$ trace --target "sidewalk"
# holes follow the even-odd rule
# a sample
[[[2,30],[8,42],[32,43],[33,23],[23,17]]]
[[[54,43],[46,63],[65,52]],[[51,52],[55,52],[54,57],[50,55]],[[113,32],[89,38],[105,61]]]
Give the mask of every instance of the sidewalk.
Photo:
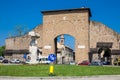
[[[78,76],[72,77],[14,77],[6,76],[2,76],[1,75],[0,80],[120,80],[120,75],[105,75],[101,76],[91,76],[87,77],[89,76],[77,77]]]

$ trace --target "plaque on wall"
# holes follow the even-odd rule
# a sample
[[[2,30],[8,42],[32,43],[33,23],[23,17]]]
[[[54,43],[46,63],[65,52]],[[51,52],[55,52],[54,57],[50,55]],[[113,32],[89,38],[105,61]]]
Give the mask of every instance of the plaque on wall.
[[[49,45],[45,45],[44,48],[47,49],[51,49],[51,46]]]
[[[78,45],[78,48],[82,49],[85,48],[85,45]]]

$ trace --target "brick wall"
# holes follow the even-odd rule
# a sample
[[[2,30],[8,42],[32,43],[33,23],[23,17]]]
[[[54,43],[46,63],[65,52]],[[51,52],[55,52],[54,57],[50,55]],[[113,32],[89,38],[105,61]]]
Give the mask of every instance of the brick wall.
[[[119,34],[108,27],[103,24],[99,22],[91,21],[90,24],[90,48],[96,48],[96,43],[99,42],[113,42],[113,46],[112,49],[119,49],[119,38],[120,40],[119,36],[118,38]]]
[[[17,37],[13,38],[10,38],[6,39],[5,43],[6,41],[6,50],[15,50],[28,49],[29,48],[29,44],[31,39],[30,37],[26,35],[26,36]]]
[[[47,55],[51,53],[54,53],[55,50],[54,45],[55,45],[54,43],[54,39],[58,36],[63,34],[67,34],[73,36],[75,39],[75,50],[76,62],[88,59],[88,35],[89,19],[89,10],[83,9],[81,10],[74,10],[68,11],[70,10],[63,11],[45,12],[43,15],[43,37],[44,35],[43,40],[43,47],[46,46],[46,45],[50,45],[51,47],[52,48],[48,50],[44,48],[43,49],[44,56],[45,55]],[[83,45],[86,47],[81,49],[80,48],[79,50],[78,45]]]
[[[25,36],[10,38],[6,39],[5,44],[6,42],[6,50],[22,50],[27,49],[28,51],[31,39],[31,37],[27,34]],[[41,47],[42,47],[42,25],[38,25],[35,29],[32,30],[40,34],[40,38],[38,40],[37,38],[38,46]]]
[[[89,48],[96,48],[96,43],[99,42],[113,42],[113,49],[119,49],[119,45],[118,41],[120,40],[120,35],[114,31],[103,24],[98,22],[93,21],[89,21],[90,13],[89,9],[83,9],[77,10],[77,11],[73,9],[73,10],[54,11],[52,12],[43,12],[43,25],[39,25],[34,29],[32,30],[40,34],[40,38],[37,39],[38,44],[37,46],[42,48],[43,54],[43,55],[47,55],[55,52],[55,47],[54,39],[58,36],[62,34],[68,34],[74,37],[75,39],[75,50],[76,62],[88,59],[88,56]],[[28,36],[27,34],[24,36],[14,38],[10,38],[6,39],[6,50],[14,50],[29,49],[29,45],[31,40],[30,36]],[[46,45],[50,45],[51,47],[52,48],[48,50],[44,48]],[[80,49],[78,48],[78,45],[83,45],[86,47],[83,49],[84,48]]]

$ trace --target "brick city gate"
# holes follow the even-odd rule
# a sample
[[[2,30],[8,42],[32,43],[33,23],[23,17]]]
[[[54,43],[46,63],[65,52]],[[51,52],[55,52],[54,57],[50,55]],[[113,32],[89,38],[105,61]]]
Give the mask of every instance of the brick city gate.
[[[91,13],[89,8],[81,8],[77,9],[74,9],[60,10],[46,11],[42,11],[43,17],[43,21],[42,25],[38,25],[35,29],[31,30],[34,31],[36,33],[40,34],[40,38],[37,39],[37,46],[40,51],[40,54],[43,56],[47,57],[49,54],[54,53],[56,54],[56,46],[55,39],[57,36],[66,34],[70,35],[75,38],[75,62],[80,62],[84,60],[88,60],[90,56],[89,57],[88,52],[92,53],[93,54],[98,51],[96,48],[97,41],[98,42],[102,42],[106,44],[108,42],[113,42],[112,49],[111,48],[111,47],[107,47],[109,51],[110,48],[111,53],[112,54],[114,54],[114,56],[112,55],[111,58],[117,57],[119,57],[115,55],[120,55],[120,51],[119,53],[120,47],[120,34],[119,34],[103,24],[99,22],[94,21],[90,21]],[[16,51],[25,50],[29,51],[29,46],[31,39],[31,38],[27,33],[25,36],[15,37],[6,39],[6,50],[5,57],[13,58],[17,58],[13,56],[17,56],[19,60],[20,59],[23,58],[20,56],[24,54],[23,53],[19,54],[20,53],[16,53]],[[12,54],[10,55],[6,55],[12,52]],[[107,46],[105,45],[101,44],[103,45],[102,46]],[[103,47],[101,47],[102,50]],[[99,45],[101,45],[100,43]],[[111,46],[111,44],[109,45]]]
[[[75,60],[76,62],[84,60],[88,60],[88,56],[89,46],[88,42],[89,40],[89,17],[91,16],[90,11],[88,8],[81,8],[79,9],[65,10],[49,11],[42,11],[43,15],[43,37],[44,35],[43,40],[43,46],[44,46],[43,50],[43,54],[47,55],[51,53],[55,53],[55,45],[54,40],[58,35],[67,34],[71,35],[72,36],[76,39],[75,42],[76,40],[75,49]],[[51,49],[46,49],[49,48]]]

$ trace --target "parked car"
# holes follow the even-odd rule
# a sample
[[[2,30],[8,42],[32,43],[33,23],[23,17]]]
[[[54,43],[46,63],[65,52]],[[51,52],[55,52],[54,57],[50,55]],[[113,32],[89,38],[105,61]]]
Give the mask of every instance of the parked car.
[[[87,60],[84,61],[80,62],[82,63],[78,63],[78,65],[89,65],[91,63]]]
[[[102,66],[104,64],[100,61],[93,61],[88,65],[93,66]]]
[[[71,65],[75,65],[76,64],[75,61],[70,61],[69,65],[70,64]]]
[[[116,58],[113,63],[115,65],[120,65],[120,58]]]
[[[103,63],[103,65],[110,65],[110,62],[105,61],[101,63]]]
[[[1,64],[4,59],[4,57],[0,56],[0,62]]]
[[[8,63],[8,61],[9,60],[5,59],[1,62],[4,63]]]
[[[11,63],[17,63],[17,64],[21,63],[21,61],[17,59],[14,59],[9,62]]]
[[[37,59],[38,63],[46,64],[50,64],[50,62],[47,57],[43,57],[45,56],[41,57]]]

